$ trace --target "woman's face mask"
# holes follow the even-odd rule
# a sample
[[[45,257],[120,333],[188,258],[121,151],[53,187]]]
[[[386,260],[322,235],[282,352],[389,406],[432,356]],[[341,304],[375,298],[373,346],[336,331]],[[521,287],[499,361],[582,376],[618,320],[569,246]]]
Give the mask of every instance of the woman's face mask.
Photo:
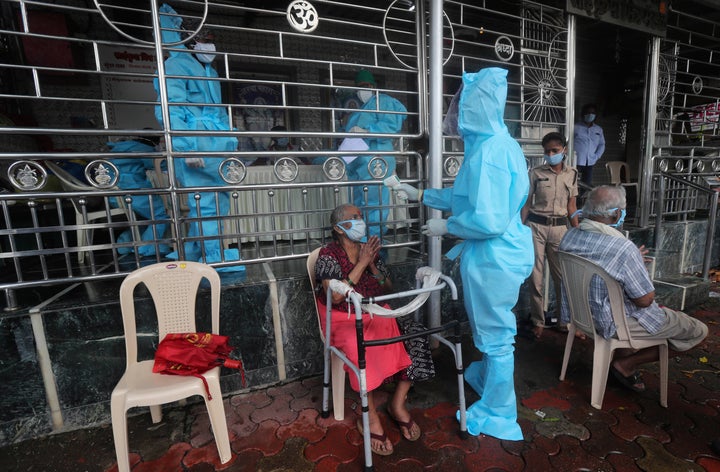
[[[357,242],[363,242],[363,243],[367,241],[366,232],[366,224],[364,220],[360,219],[352,219],[338,222],[337,227],[341,229],[348,237],[351,240]],[[348,229],[343,226],[343,225],[348,223],[352,226]]]
[[[562,162],[564,158],[564,153],[556,153],[558,154],[549,155],[545,155],[544,158],[547,163],[552,166],[556,165]]]
[[[276,142],[279,147],[287,147],[289,143],[289,138],[278,138]]]
[[[373,92],[371,90],[367,89],[362,89],[357,92],[357,94],[359,98],[363,103],[363,104],[368,102],[372,97],[373,96]]]
[[[194,44],[193,49],[196,51],[206,51],[215,52],[216,48],[214,43],[204,43],[198,42]],[[201,62],[206,63],[211,63],[217,54],[203,53],[196,52],[195,55],[197,59]]]

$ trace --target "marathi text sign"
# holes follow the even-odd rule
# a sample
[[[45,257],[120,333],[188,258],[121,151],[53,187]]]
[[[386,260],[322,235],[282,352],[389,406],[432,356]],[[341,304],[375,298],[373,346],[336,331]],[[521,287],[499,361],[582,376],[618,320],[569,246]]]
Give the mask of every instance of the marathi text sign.
[[[667,2],[663,0],[567,0],[567,11],[570,13],[645,32],[665,38],[667,22]]]

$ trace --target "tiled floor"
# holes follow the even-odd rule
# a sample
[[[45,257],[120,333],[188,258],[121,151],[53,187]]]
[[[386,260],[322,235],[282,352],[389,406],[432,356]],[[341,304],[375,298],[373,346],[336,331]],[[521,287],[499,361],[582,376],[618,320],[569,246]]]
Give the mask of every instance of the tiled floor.
[[[413,443],[403,440],[397,427],[383,414],[386,430],[396,449],[389,457],[373,456],[376,471],[645,471],[649,472],[720,471],[720,458],[712,453],[709,443],[720,435],[720,352],[719,345],[720,299],[713,298],[692,313],[710,326],[710,335],[700,346],[686,353],[671,353],[668,409],[659,406],[657,367],[651,365],[643,372],[648,391],[638,395],[609,380],[602,411],[589,406],[592,341],[576,342],[565,383],[558,380],[566,335],[549,329],[538,342],[519,337],[516,346],[516,385],[520,422],[524,435],[524,441],[503,441],[483,436],[460,439],[455,414],[457,397],[456,384],[448,349],[440,348],[437,359],[439,375],[435,380],[415,386],[410,396],[411,412],[424,432],[420,440]],[[134,472],[183,471],[359,471],[363,469],[362,439],[354,426],[359,410],[356,394],[346,388],[346,418],[342,421],[320,418],[321,393],[320,376],[233,396],[225,400],[233,457],[228,464],[220,464],[203,404],[166,409],[163,423],[153,426],[147,413],[130,418],[131,460]],[[0,449],[0,462],[2,471],[116,471],[110,425],[29,441]],[[468,342],[466,364],[476,356]],[[468,387],[469,402],[476,400]],[[389,395],[381,396],[381,409]]]

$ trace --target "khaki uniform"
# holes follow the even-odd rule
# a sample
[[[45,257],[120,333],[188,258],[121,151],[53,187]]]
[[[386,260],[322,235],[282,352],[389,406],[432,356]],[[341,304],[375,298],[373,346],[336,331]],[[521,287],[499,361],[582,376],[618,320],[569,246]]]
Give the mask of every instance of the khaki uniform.
[[[564,164],[560,173],[556,174],[549,165],[545,164],[529,170],[530,189],[528,198],[531,202],[530,211],[525,222],[532,230],[535,255],[535,262],[531,277],[530,291],[531,295],[530,317],[534,326],[544,326],[545,320],[543,294],[543,281],[544,269],[546,254],[553,281],[557,304],[561,300],[560,291],[561,272],[557,253],[560,242],[567,230],[570,216],[567,212],[568,201],[578,195],[577,170]]]

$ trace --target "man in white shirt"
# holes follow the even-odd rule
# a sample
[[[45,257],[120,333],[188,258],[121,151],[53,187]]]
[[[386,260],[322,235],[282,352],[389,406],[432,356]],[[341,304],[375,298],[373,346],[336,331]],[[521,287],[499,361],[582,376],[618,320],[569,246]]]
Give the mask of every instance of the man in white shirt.
[[[592,168],[602,155],[605,149],[605,140],[602,128],[595,123],[597,111],[597,107],[593,104],[587,104],[583,106],[581,114],[581,121],[575,124],[574,133],[574,147],[577,158],[576,167],[580,174],[580,181],[592,187]]]

